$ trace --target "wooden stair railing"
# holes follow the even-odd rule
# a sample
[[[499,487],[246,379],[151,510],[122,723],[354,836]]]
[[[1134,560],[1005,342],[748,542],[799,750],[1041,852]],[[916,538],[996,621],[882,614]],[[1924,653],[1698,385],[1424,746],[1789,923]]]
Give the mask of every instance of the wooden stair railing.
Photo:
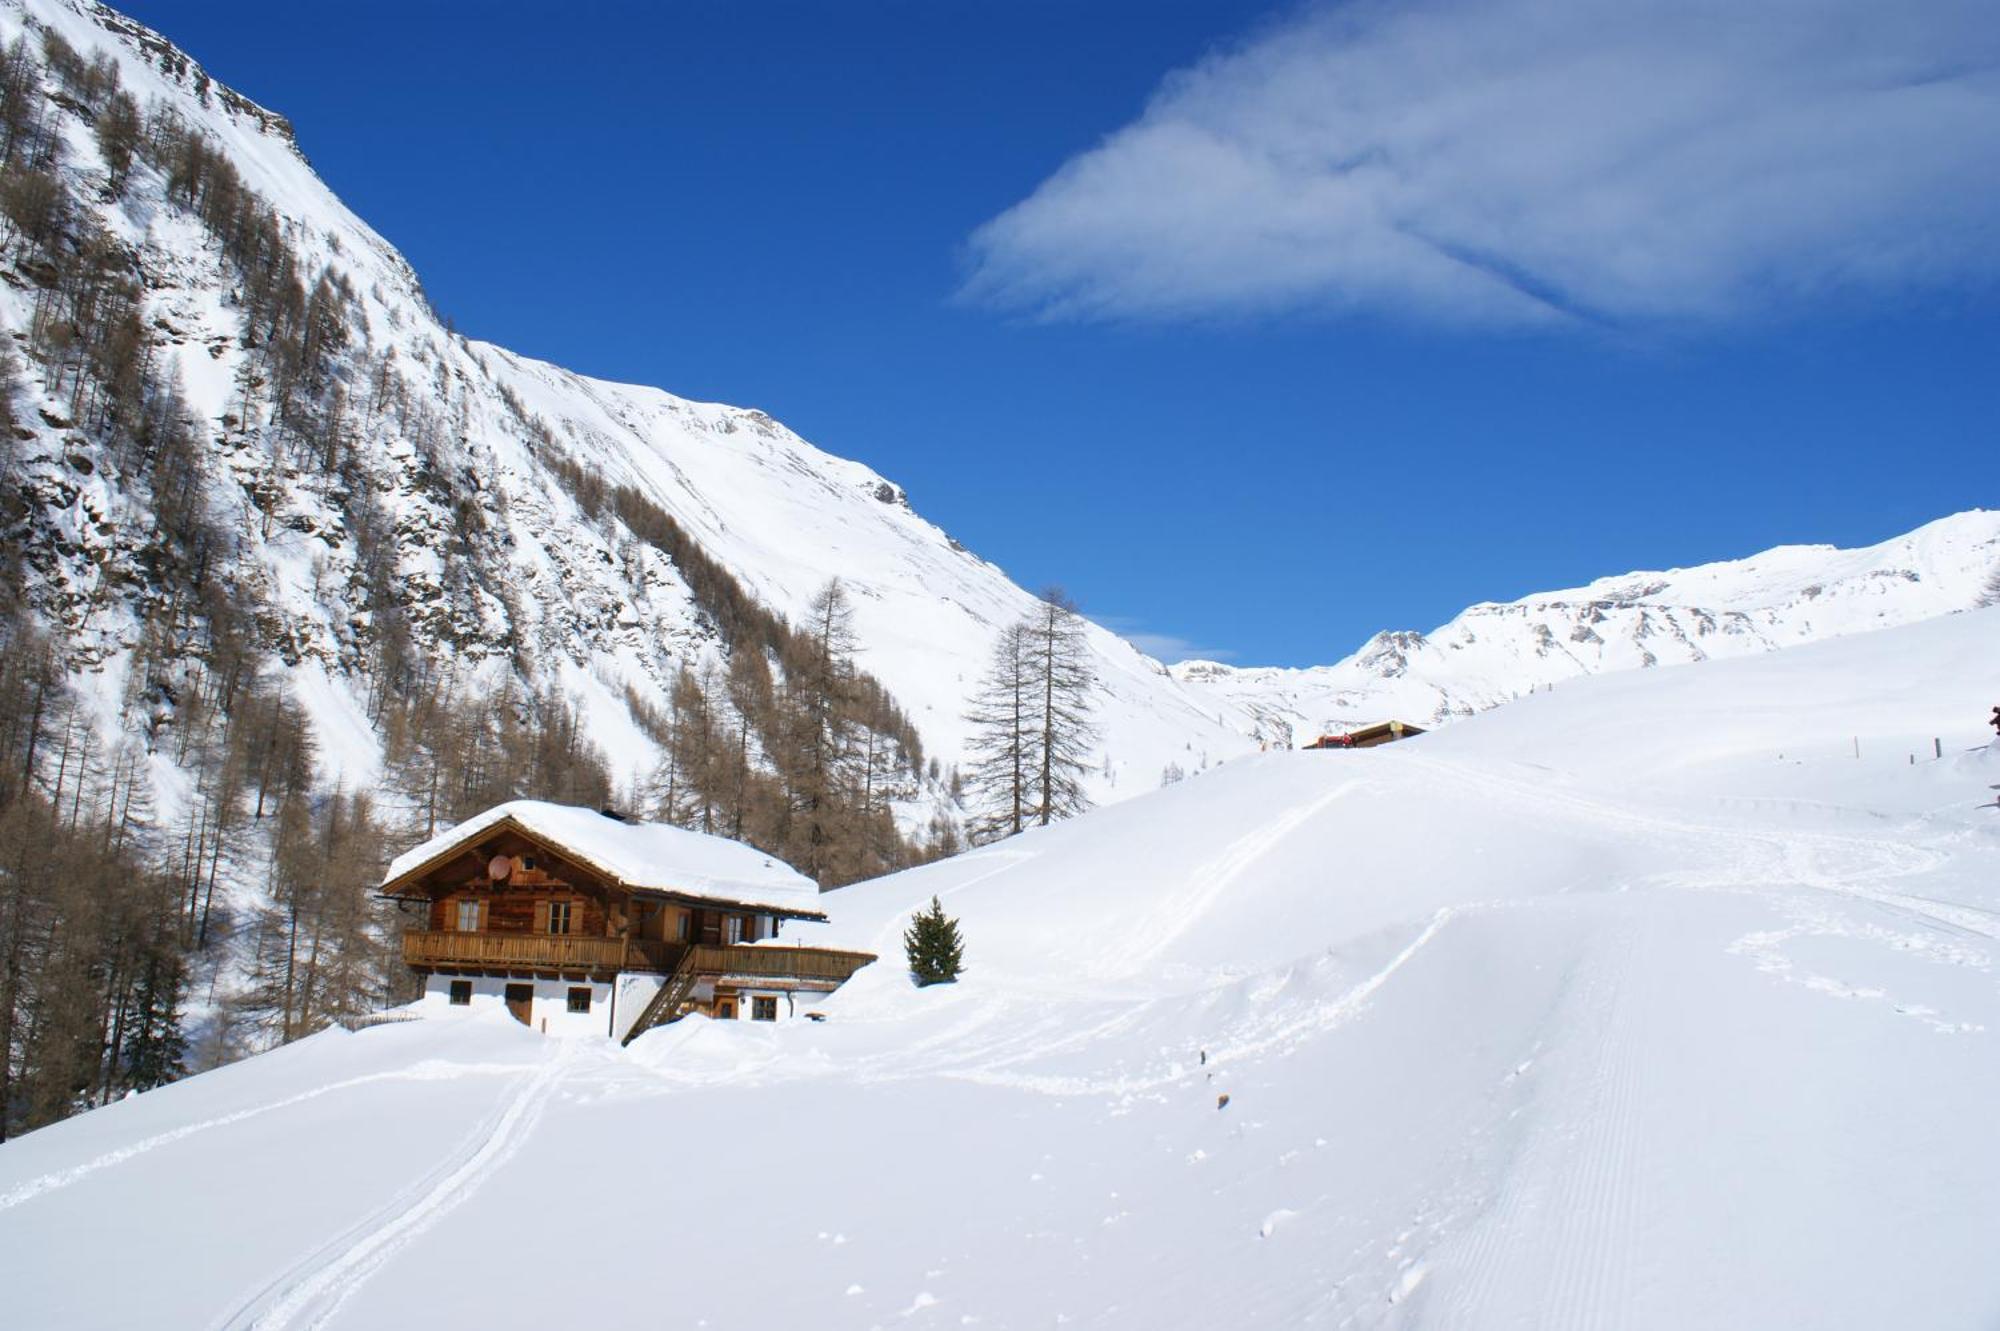
[[[621,1041],[621,1045],[628,1045],[640,1035],[658,1025],[672,1021],[685,1014],[683,1009],[689,1004],[698,976],[695,964],[697,949],[690,947],[684,953],[664,984],[643,1010]]]

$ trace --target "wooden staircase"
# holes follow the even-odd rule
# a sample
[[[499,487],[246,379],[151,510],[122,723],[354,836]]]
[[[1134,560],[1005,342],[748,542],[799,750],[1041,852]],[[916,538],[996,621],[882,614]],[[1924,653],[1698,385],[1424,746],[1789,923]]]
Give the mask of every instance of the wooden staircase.
[[[643,1010],[622,1040],[620,1045],[628,1045],[640,1035],[658,1025],[669,1023],[684,1015],[691,1004],[693,990],[698,978],[695,962],[698,949],[691,947],[685,950],[678,964],[668,977],[665,983]]]

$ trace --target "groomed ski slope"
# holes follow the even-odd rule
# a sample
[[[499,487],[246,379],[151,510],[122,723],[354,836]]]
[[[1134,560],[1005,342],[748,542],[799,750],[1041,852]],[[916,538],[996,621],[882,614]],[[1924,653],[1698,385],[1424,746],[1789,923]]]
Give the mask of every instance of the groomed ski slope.
[[[887,956],[825,1005],[830,1021],[771,1027],[690,1019],[633,1045],[547,1041],[501,1019],[455,1015],[311,1039],[0,1146],[0,1280],[10,1327],[474,1327],[607,1324],[676,1327],[1966,1327],[2000,1324],[1999,1002],[1993,967],[2000,919],[2000,753],[1979,724],[1999,692],[2000,611],[1985,611],[1761,657],[1581,680],[1398,747],[1260,757],[987,850],[832,895],[824,940],[868,944]],[[972,970],[957,986],[914,992],[893,965],[901,919],[936,892],[964,923]]]

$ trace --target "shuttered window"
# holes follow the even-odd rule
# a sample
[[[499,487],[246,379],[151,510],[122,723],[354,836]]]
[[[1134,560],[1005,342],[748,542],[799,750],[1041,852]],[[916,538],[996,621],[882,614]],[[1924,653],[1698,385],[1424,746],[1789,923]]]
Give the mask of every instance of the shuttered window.
[[[480,927],[481,903],[477,900],[462,900],[457,903],[456,914],[456,930],[463,932],[477,932]]]
[[[548,903],[547,933],[552,934],[567,934],[571,933],[572,917],[572,903],[567,900],[559,900]]]

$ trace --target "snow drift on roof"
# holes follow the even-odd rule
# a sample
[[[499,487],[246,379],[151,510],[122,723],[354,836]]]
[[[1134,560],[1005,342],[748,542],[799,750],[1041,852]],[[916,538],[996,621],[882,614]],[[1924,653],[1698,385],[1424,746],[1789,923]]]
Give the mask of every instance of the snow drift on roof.
[[[785,911],[818,912],[819,890],[814,882],[780,860],[743,843],[663,824],[620,821],[587,808],[519,799],[490,808],[395,858],[382,881],[385,886],[507,821],[629,888],[663,891]]]

